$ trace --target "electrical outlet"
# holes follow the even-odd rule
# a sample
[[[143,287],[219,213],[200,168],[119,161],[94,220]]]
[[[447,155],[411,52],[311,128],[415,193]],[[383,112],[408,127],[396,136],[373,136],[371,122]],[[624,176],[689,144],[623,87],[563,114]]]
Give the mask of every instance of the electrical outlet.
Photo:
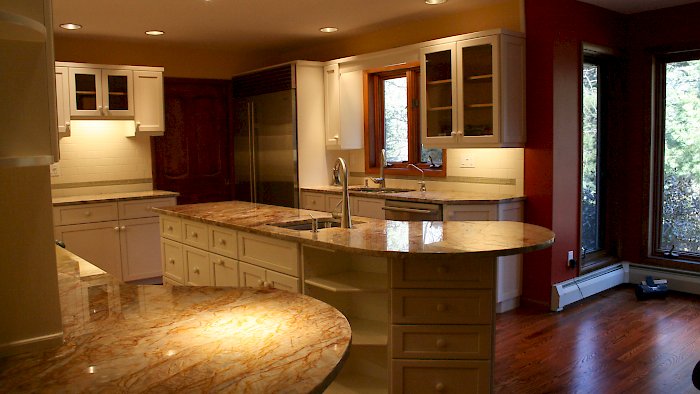
[[[566,263],[567,267],[572,268],[574,268],[576,265],[576,261],[574,258],[574,252],[572,251],[568,251],[567,254],[567,258]]]
[[[60,176],[60,172],[59,163],[54,163],[50,165],[50,176],[52,177],[56,177]]]
[[[461,165],[460,163],[460,168],[475,168],[476,166],[475,161],[473,155],[469,154],[465,154],[463,158]]]

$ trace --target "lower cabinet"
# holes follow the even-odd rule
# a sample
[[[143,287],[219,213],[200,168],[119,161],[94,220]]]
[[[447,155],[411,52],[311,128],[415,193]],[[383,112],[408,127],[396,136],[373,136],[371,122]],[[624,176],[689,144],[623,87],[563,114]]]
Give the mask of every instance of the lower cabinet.
[[[130,281],[157,278],[162,275],[161,256],[161,248],[159,248],[159,225],[158,216],[149,208],[157,206],[175,205],[175,198],[159,198],[121,201],[115,202],[66,205],[54,207],[54,234],[56,239],[62,241],[70,251],[92,263],[122,281]]]
[[[269,270],[248,263],[240,262],[239,265],[239,282],[241,287],[260,287],[273,288],[287,291],[297,293],[299,292],[299,279],[294,277]]]

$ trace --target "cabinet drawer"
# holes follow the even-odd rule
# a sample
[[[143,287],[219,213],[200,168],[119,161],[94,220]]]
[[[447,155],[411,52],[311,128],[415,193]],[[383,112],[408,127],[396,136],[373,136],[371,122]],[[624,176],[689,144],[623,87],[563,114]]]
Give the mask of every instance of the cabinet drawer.
[[[397,288],[446,288],[487,289],[493,287],[495,266],[497,262],[495,257],[468,258],[457,256],[428,257],[424,256],[415,258],[410,256],[405,259],[392,261],[392,287]]]
[[[320,211],[326,211],[325,201],[325,194],[321,193],[304,192],[302,195],[302,200],[301,207],[304,209]]]
[[[437,392],[466,394],[473,393],[489,393],[491,389],[491,361],[462,361],[453,360],[449,361],[437,360],[392,360],[392,368],[391,393],[428,393]]]
[[[240,261],[239,266],[239,283],[240,287],[251,287],[255,288],[260,287],[264,287],[265,283],[265,274],[266,270],[262,268],[249,264]]]
[[[203,223],[194,221],[186,220],[182,220],[182,241],[186,244],[205,250],[207,250],[208,246],[208,238],[207,225]]]
[[[251,263],[266,268],[297,277],[299,276],[299,253],[298,244],[291,242],[280,240],[248,233],[238,232],[238,248],[239,260]]]
[[[126,219],[148,217],[154,217],[158,215],[155,211],[154,213],[151,208],[170,206],[176,205],[175,198],[163,198],[159,199],[153,199],[135,200],[121,201],[118,203],[119,209],[119,215],[120,219]]]
[[[394,325],[392,329],[392,358],[433,359],[490,359],[491,350],[491,325]]]
[[[272,271],[266,271],[266,280],[265,286],[273,288],[283,290],[294,293],[300,293],[300,279],[287,275],[282,274]]]
[[[208,227],[209,251],[233,258],[238,258],[237,239],[237,232],[233,230],[227,229],[221,227],[209,225]]]
[[[184,275],[185,275],[183,259],[183,247],[181,244],[165,239],[161,239],[161,252],[163,260],[163,272],[169,283],[175,283],[180,285],[184,285]]]
[[[183,253],[187,274],[187,285],[194,286],[207,286],[211,285],[211,281],[209,255],[208,253],[202,250],[185,246],[183,249]]]
[[[96,222],[118,220],[118,215],[117,202],[112,203],[80,204],[66,206],[54,207],[54,226],[63,225]]]
[[[160,233],[162,237],[164,237],[179,241],[182,241],[182,224],[181,219],[172,216],[160,215]]]
[[[212,273],[212,284],[215,286],[223,286],[238,287],[239,281],[238,274],[239,276],[239,270],[238,263],[236,260],[215,254],[211,253],[210,252],[209,257]]]
[[[473,204],[471,205],[449,205],[445,206],[444,215],[444,221],[493,221],[498,220],[498,212],[497,205],[493,204]]]
[[[493,293],[489,290],[394,290],[391,296],[392,322],[400,324],[491,324],[493,311]]]

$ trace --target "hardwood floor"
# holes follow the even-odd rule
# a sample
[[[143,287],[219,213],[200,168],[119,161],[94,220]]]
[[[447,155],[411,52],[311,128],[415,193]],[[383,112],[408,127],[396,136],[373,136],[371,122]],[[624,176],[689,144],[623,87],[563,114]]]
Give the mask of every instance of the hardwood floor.
[[[636,301],[633,288],[629,286],[612,289],[572,306],[559,313],[544,313],[522,308],[497,316],[496,325],[495,393],[698,393],[691,381],[692,370],[700,358],[700,297],[672,292],[665,300]]]

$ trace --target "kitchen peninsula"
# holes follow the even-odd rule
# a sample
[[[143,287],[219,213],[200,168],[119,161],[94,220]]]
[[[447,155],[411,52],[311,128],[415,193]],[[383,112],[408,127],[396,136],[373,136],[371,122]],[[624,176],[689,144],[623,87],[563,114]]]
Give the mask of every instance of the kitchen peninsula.
[[[310,297],[275,290],[135,285],[123,283],[79,257],[61,248],[56,248],[60,298],[64,335],[64,344],[56,349],[0,358],[0,392],[251,392],[322,392],[338,372],[347,356],[351,334],[347,320],[335,309]]]
[[[492,384],[494,345],[494,307],[495,265],[498,256],[528,252],[549,247],[554,241],[554,234],[548,229],[518,222],[473,221],[459,222],[406,222],[353,217],[353,228],[324,227],[330,217],[330,213],[234,201],[155,208],[160,215],[164,281],[177,284],[227,285],[274,287],[307,294],[333,305],[346,315],[353,329],[352,349],[347,363],[328,391],[387,392],[427,392],[436,390],[450,392],[490,392]],[[318,220],[318,232],[306,230],[312,220]]]

